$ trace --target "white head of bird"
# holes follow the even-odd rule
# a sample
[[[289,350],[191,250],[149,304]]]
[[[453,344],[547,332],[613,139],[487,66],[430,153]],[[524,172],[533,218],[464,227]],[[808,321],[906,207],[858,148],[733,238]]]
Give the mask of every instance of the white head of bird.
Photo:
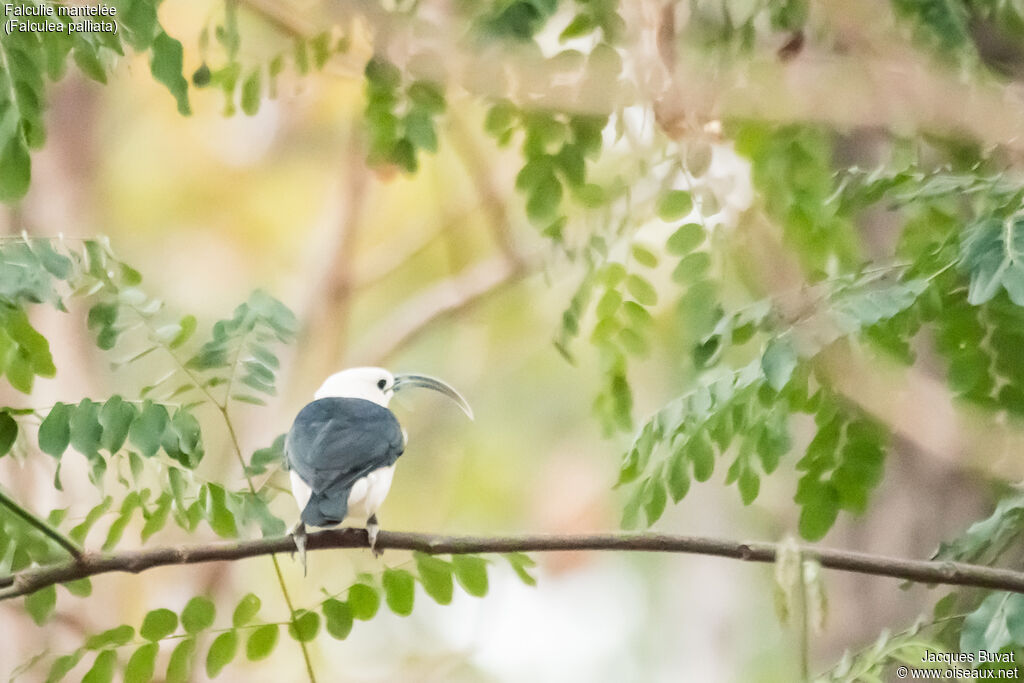
[[[446,383],[433,377],[416,374],[402,374],[394,375],[385,369],[377,367],[359,367],[342,370],[328,377],[314,394],[314,400],[332,397],[345,398],[357,398],[370,401],[386,408],[396,392],[412,387],[428,388],[443,394],[455,402],[469,418],[473,420],[473,412],[466,400],[452,387]]]

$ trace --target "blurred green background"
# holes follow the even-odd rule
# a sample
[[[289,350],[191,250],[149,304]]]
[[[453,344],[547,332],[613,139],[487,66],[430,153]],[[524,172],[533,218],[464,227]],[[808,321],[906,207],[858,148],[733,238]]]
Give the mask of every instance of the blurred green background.
[[[286,353],[279,399],[268,408],[236,407],[237,427],[247,453],[282,434],[324,376],[348,366],[371,364],[443,377],[467,396],[477,416],[472,424],[434,396],[413,395],[392,405],[411,437],[380,519],[384,528],[445,533],[585,532],[617,529],[623,500],[613,486],[628,435],[605,439],[590,407],[600,383],[596,357],[583,346],[573,366],[552,345],[578,275],[529,224],[512,184],[523,160],[515,147],[500,148],[481,130],[485,110],[470,97],[451,96],[437,154],[422,154],[416,175],[367,165],[362,67],[370,52],[357,36],[352,48],[315,77],[282,77],[277,99],[264,101],[256,116],[225,116],[221,92],[192,90],[193,116],[182,118],[141,57],[126,57],[104,88],[73,73],[51,90],[48,144],[34,158],[32,187],[24,203],[1,214],[6,231],[77,238],[105,233],[121,257],[145,275],[144,287],[175,310],[197,314],[202,330],[260,287],[283,300],[300,317],[300,341]],[[798,638],[774,616],[771,568],[699,557],[595,553],[537,555],[539,586],[526,588],[505,565],[495,564],[490,595],[481,601],[457,592],[453,606],[439,607],[422,598],[410,618],[383,613],[341,643],[321,637],[311,646],[324,681],[719,681],[789,683],[799,676]],[[1,604],[0,676],[43,650],[58,653],[118,619],[136,623],[147,610],[207,592],[226,610],[249,589],[275,600],[270,564],[257,559],[229,565],[158,569],[140,576],[109,575],[96,580],[90,612],[63,610],[45,630],[35,627],[18,605]],[[912,450],[894,460],[868,516],[841,519],[828,542],[884,554],[923,556],[985,507],[985,489],[955,466]],[[777,541],[795,529],[792,459],[748,508],[722,482],[725,467],[665,514],[655,530]],[[829,615],[814,645],[815,661],[825,666],[847,648],[865,644],[885,625],[908,621],[930,604],[925,589],[899,590],[896,581],[829,574]],[[111,371],[110,358],[94,348],[76,309],[71,317],[46,314],[40,324],[52,341],[59,377],[38,384],[41,403],[136,390],[142,380],[130,371]],[[367,552],[328,551],[311,554],[308,579],[295,562],[286,562],[286,577],[300,605],[320,600],[319,585],[341,592],[359,572],[409,562],[399,551],[374,561]],[[50,461],[0,462],[2,478],[41,511],[70,505],[72,518],[97,503],[98,492],[75,479],[69,457],[64,495],[52,491]],[[689,376],[682,349],[663,344],[632,370],[637,417],[666,403]],[[712,189],[735,221],[754,200],[749,165],[721,138],[713,145]],[[218,680],[298,681],[301,663],[295,644],[287,641],[266,663],[235,662]],[[160,17],[171,35],[194,36],[208,20],[206,3],[166,3]],[[242,480],[225,448],[225,433],[210,432],[202,476],[236,485]],[[244,47],[254,61],[280,50],[280,37],[253,19]],[[651,134],[652,114],[639,106],[629,114],[639,139]],[[279,496],[273,510],[290,523],[298,516],[290,497]],[[672,316],[661,316],[657,334],[664,341],[680,338]],[[594,175],[631,160],[626,153],[605,155]],[[653,182],[638,165],[634,188],[640,193]],[[185,73],[200,67],[198,56],[186,50]],[[638,226],[655,241],[664,238],[654,226]]]

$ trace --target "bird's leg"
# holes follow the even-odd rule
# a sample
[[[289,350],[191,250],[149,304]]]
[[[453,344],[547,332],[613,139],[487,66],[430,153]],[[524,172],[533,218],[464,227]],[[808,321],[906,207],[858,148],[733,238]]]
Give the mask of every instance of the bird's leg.
[[[301,564],[302,564],[305,577],[307,573],[306,548],[307,534],[305,524],[300,520],[289,533],[293,540],[298,551]]]
[[[383,554],[383,550],[379,550],[376,546],[378,534],[380,530],[379,524],[375,514],[373,514],[368,517],[366,525],[366,529],[368,536],[370,549],[375,557],[379,557]]]

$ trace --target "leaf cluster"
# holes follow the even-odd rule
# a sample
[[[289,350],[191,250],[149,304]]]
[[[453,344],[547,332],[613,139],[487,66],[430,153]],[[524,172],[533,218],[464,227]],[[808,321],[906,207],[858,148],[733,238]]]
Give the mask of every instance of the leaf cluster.
[[[157,16],[158,0],[118,0],[112,3],[117,9],[118,32],[101,32],[95,33],[67,30],[74,18],[55,15],[48,20],[64,24],[64,31],[11,31],[0,46],[0,201],[10,202],[21,198],[27,192],[31,176],[31,152],[42,146],[46,138],[44,119],[46,98],[45,80],[56,81],[63,77],[71,59],[84,75],[100,83],[106,83],[110,64],[115,56],[124,56],[126,46],[137,52],[149,54],[151,71],[154,79],[166,86],[176,100],[178,111],[185,116],[190,113],[186,82],[182,74],[182,44],[166,33]],[[13,6],[26,8],[35,4],[18,0]]]
[[[437,119],[445,110],[447,104],[443,89],[431,80],[416,79],[405,85],[402,72],[393,64],[380,57],[374,57],[365,66],[366,88],[365,121],[369,135],[369,163],[376,165],[393,165],[413,174],[419,167],[418,155],[420,151],[436,152],[438,147]]]

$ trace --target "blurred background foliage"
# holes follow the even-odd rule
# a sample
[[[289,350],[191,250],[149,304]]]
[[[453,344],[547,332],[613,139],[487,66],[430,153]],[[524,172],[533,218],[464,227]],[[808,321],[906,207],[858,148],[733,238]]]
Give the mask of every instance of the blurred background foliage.
[[[1017,0],[855,3],[557,0],[160,3],[118,0],[119,35],[0,35],[0,190],[6,271],[22,274],[0,287],[15,355],[8,355],[1,436],[18,434],[0,461],[2,488],[89,549],[278,533],[296,518],[272,445],[324,376],[348,365],[377,364],[444,377],[469,397],[478,418],[471,426],[428,398],[394,404],[412,440],[381,518],[385,528],[458,533],[573,532],[655,524],[660,531],[774,539],[796,536],[881,554],[1019,565],[1021,411],[1021,155],[1024,7]],[[829,680],[884,680],[894,661],[971,648],[1021,652],[1018,599],[967,590],[946,594],[863,576],[822,575],[787,552],[772,572],[713,559],[593,555],[537,556],[538,586],[526,587],[512,564],[493,557],[482,601],[477,565],[439,569],[407,555],[331,551],[312,554],[309,578],[284,557],[280,563],[297,609],[291,623],[267,561],[109,577],[3,606],[2,674],[28,681],[67,669],[69,680],[126,667],[142,680],[148,659],[165,679],[296,680],[304,664],[295,644],[326,628],[306,649],[326,680],[688,680],[788,682],[817,671]],[[5,568],[55,560],[59,548],[8,523]],[[459,584],[448,606],[433,605],[420,590],[410,617],[410,570],[435,600],[451,571]],[[231,353],[248,343],[255,363],[237,377]],[[210,649],[240,654],[222,672],[206,663]],[[105,414],[132,424],[118,442]],[[70,264],[55,267],[46,244]]]

